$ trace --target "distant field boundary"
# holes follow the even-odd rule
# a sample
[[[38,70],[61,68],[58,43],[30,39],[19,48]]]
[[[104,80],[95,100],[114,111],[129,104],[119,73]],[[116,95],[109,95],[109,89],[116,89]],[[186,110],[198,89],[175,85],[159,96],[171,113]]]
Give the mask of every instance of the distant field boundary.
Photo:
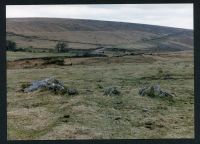
[[[88,45],[102,46],[112,46],[114,45],[106,44],[94,43],[80,42],[70,41],[62,40],[48,39],[43,38],[35,36],[28,36],[20,34],[18,34],[11,32],[6,32],[8,35],[21,37],[29,39],[42,40],[47,41],[60,42],[60,41],[68,43],[74,43],[78,44],[76,43],[81,44],[88,44],[86,45],[90,44]]]
[[[42,57],[28,58],[23,58],[15,60],[10,61],[10,62],[14,61],[18,61],[31,60],[47,60],[55,58],[80,58],[95,57],[109,57],[105,55],[91,55],[89,56],[50,56]]]

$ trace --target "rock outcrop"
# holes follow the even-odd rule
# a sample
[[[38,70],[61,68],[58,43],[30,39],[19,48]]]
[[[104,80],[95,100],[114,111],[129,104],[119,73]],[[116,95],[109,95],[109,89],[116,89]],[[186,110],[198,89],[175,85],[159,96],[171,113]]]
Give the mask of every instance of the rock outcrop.
[[[104,90],[104,95],[113,96],[115,96],[120,95],[120,91],[116,88],[118,87],[110,86],[108,88],[107,86]]]
[[[35,91],[39,89],[45,88],[52,91],[61,91],[65,90],[65,88],[64,84],[60,81],[54,78],[47,78],[43,80],[33,81],[30,85],[30,86],[24,89],[24,92],[30,92]]]
[[[173,95],[164,91],[162,91],[159,85],[153,85],[151,86],[145,87],[139,90],[139,95],[143,96],[156,97],[173,97]]]

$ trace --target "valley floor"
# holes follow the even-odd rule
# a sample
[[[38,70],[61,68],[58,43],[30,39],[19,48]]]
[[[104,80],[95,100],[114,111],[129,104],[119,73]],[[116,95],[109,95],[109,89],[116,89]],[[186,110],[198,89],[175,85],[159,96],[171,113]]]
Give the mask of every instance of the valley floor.
[[[7,114],[8,140],[34,140],[77,139],[132,139],[167,138],[194,138],[194,71],[193,56],[192,52],[182,52],[180,53],[175,53],[151,55],[145,55],[118,57],[111,58],[107,57],[97,58],[77,58],[71,59],[73,65],[69,67],[69,58],[65,59],[66,66],[58,66],[52,65],[48,67],[42,67],[38,66],[26,68],[19,66],[15,66],[8,63],[7,78]],[[56,95],[47,91],[38,91],[30,93],[24,93],[19,91],[21,84],[25,82],[30,82],[34,80],[40,80],[52,76],[59,80],[63,81],[66,86],[78,88],[79,95],[74,96]],[[159,84],[162,89],[171,93],[175,93],[174,102],[168,100],[163,98],[153,98],[145,96],[143,97],[138,94],[139,89],[148,84]],[[117,96],[108,96],[104,95],[104,88],[108,86],[115,86],[121,91],[121,95]],[[8,53],[8,57],[13,60],[19,58],[13,53]],[[165,79],[166,74],[170,76],[170,79]],[[17,58],[10,58],[11,54]]]

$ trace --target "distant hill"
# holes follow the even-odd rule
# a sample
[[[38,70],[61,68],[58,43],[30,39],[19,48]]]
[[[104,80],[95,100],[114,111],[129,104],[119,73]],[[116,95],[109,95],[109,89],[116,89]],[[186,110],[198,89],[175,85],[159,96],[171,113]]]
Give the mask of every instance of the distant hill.
[[[118,22],[91,20],[71,19],[53,18],[8,18],[6,22],[7,39],[12,40],[16,42],[18,47],[26,48],[30,47],[37,48],[54,48],[58,41],[64,41],[68,43],[70,48],[75,49],[95,49],[99,47],[111,48],[134,49],[143,49],[153,51],[170,51],[189,50],[193,50],[193,32],[192,30],[176,28],[159,26],[141,24]]]

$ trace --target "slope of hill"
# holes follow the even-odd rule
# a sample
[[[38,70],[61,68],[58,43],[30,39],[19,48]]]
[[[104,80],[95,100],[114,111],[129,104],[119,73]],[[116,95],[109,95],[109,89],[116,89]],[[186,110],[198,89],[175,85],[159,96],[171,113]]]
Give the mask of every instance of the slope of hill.
[[[161,51],[164,50],[174,51],[181,50],[189,50],[193,49],[193,31],[184,29],[167,27],[149,25],[141,24],[130,23],[116,22],[105,21],[91,20],[71,19],[51,18],[9,18],[6,23],[7,39],[13,40],[17,42],[18,47],[25,48],[31,47],[36,48],[54,48],[58,41],[64,41],[68,43],[70,48],[77,49],[94,49],[99,47],[112,48],[137,49],[149,49],[154,50],[159,48]]]

